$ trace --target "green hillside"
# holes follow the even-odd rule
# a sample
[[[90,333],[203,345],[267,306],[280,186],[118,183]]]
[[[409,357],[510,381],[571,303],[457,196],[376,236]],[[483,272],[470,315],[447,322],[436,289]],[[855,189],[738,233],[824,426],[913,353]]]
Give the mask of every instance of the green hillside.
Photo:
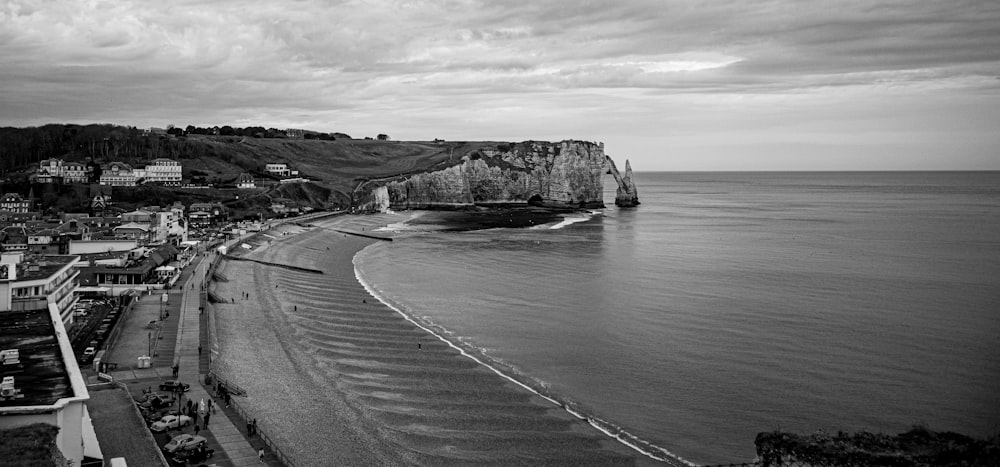
[[[117,161],[139,166],[160,157],[176,160],[182,164],[185,183],[212,184],[214,189],[143,187],[132,189],[115,188],[114,197],[132,205],[154,199],[163,205],[174,199],[183,202],[217,200],[250,212],[277,201],[316,208],[346,208],[350,206],[353,190],[365,179],[389,177],[423,171],[458,160],[465,155],[487,146],[496,147],[496,142],[436,142],[361,140],[345,138],[333,139],[297,139],[250,136],[182,135],[150,135],[137,128],[112,125],[70,125],[53,124],[40,127],[20,128],[0,128],[0,182],[5,190],[28,193],[28,177],[37,167],[39,161],[50,158],[101,164]],[[230,190],[240,173],[249,172],[259,181],[278,181],[264,170],[266,163],[286,163],[311,182],[272,186],[255,190],[242,190],[237,194]],[[60,208],[70,209],[85,202],[86,193],[73,189],[35,186],[36,191],[52,192],[52,197],[60,197]]]

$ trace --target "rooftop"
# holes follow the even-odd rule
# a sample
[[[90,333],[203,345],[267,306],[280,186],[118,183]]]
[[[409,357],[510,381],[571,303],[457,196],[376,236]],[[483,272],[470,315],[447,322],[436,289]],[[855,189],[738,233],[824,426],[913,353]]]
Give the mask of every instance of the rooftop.
[[[10,399],[0,399],[0,407],[43,405],[51,405],[60,399],[74,396],[53,324],[47,309],[28,311],[14,311],[0,312],[0,349],[18,349],[20,363],[0,366],[0,375],[14,377],[16,390],[20,391],[17,397]]]
[[[45,256],[37,259],[25,258],[24,262],[20,263],[16,280],[19,281],[25,281],[43,279],[47,278],[55,274],[61,269],[78,258],[77,256]]]

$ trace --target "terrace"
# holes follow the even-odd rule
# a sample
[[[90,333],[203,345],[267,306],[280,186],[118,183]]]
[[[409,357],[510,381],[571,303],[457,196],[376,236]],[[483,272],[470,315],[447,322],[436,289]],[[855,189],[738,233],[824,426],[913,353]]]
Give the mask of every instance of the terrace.
[[[73,391],[53,324],[47,309],[27,311],[10,311],[0,312],[0,350],[17,349],[18,359],[13,361],[6,358],[0,366],[0,376],[14,378],[14,387],[0,398],[0,407],[53,405],[60,399],[74,396]]]

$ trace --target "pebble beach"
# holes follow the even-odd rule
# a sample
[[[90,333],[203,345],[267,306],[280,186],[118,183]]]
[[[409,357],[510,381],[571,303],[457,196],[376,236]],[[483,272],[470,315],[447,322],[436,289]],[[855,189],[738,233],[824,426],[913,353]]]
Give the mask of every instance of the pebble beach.
[[[368,230],[399,220],[390,216],[339,216],[300,226],[287,224],[255,236],[250,251],[237,246],[232,253],[258,261],[323,271],[318,273],[247,261],[223,260],[218,269],[225,280],[213,282],[210,290],[228,303],[214,304],[212,349],[215,373],[248,391],[238,402],[297,465],[632,465],[638,460],[633,452],[548,401],[492,372],[372,297],[356,279],[352,257],[375,240],[341,233],[334,229]]]

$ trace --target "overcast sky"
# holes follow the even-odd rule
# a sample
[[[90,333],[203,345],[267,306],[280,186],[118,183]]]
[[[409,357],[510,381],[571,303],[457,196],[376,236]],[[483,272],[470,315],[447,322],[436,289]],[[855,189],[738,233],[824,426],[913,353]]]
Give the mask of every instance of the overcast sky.
[[[384,133],[397,140],[498,140],[503,141],[580,139],[605,142],[607,153],[621,163],[630,158],[635,170],[767,170],[1000,169],[1000,0],[814,1],[602,1],[429,0],[425,1],[112,1],[14,0],[0,3],[0,126],[106,122],[142,127],[248,125],[344,132],[358,138]]]

